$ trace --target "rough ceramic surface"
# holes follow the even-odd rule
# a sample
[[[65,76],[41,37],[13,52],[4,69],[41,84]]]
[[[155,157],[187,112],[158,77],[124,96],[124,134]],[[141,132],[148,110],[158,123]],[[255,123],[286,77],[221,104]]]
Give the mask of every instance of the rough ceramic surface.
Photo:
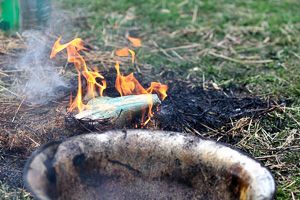
[[[24,178],[27,188],[39,199],[225,199],[234,199],[267,200],[273,198],[276,188],[273,177],[268,170],[255,160],[237,150],[210,140],[204,140],[198,137],[181,133],[141,130],[116,130],[98,134],[89,134],[73,137],[61,142],[53,142],[40,147],[31,157],[28,161],[24,171]]]

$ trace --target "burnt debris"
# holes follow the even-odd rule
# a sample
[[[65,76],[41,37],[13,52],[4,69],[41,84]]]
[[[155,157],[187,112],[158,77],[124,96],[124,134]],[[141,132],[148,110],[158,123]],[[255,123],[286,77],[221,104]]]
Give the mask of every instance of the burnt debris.
[[[207,129],[220,131],[222,127],[226,126],[230,121],[244,117],[253,117],[263,113],[269,108],[268,102],[255,96],[253,97],[246,94],[238,92],[232,87],[225,89],[216,90],[212,85],[208,85],[207,88],[203,88],[202,84],[194,87],[189,87],[185,82],[178,82],[170,86],[166,100],[161,104],[159,113],[155,117],[161,124],[163,130],[183,131],[185,126],[186,127],[194,129],[201,133],[209,130]],[[233,127],[228,126],[225,130],[228,130]]]
[[[256,96],[252,96],[239,90],[233,86],[230,86],[226,88],[217,88],[211,84],[207,83],[197,83],[191,84],[182,80],[178,80],[167,83],[169,87],[167,92],[168,96],[161,104],[158,112],[156,112],[153,119],[155,124],[154,126],[150,124],[145,127],[140,127],[141,115],[135,116],[130,125],[126,125],[125,129],[136,128],[157,129],[184,132],[187,128],[201,134],[208,131],[227,131],[232,128],[231,121],[246,117],[259,117],[264,116],[264,114],[274,109],[269,101],[263,99]],[[81,131],[104,131],[104,130],[116,128],[113,123],[87,119],[77,121],[74,117],[69,115],[66,119],[68,128],[72,127],[73,131],[77,132],[79,127],[82,128]],[[104,92],[104,96],[115,97],[119,96],[117,91],[113,86],[116,77],[112,70],[105,75],[105,76],[109,86]],[[143,80],[142,74],[138,74],[136,79]]]

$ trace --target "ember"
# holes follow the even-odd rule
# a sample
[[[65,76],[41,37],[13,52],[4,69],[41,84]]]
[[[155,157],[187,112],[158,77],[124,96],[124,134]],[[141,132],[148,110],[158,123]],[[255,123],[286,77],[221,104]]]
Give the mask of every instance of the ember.
[[[93,119],[97,118],[102,119],[106,118],[117,119],[122,111],[125,110],[128,116],[132,116],[131,110],[135,112],[141,109],[142,115],[141,125],[144,126],[150,121],[153,116],[152,107],[160,103],[160,101],[157,97],[152,95],[152,93],[156,93],[163,102],[167,95],[166,92],[169,86],[156,82],[152,82],[149,88],[145,89],[133,75],[133,72],[127,76],[123,76],[120,72],[118,60],[116,63],[115,68],[117,72],[117,77],[115,83],[115,87],[122,97],[117,99],[107,98],[104,100],[100,99],[95,101],[94,99],[98,96],[102,97],[104,89],[106,88],[106,79],[100,74],[96,68],[92,71],[89,71],[83,58],[79,53],[80,50],[86,49],[82,44],[82,38],[77,38],[66,44],[60,44],[61,36],[54,44],[50,57],[53,58],[56,54],[64,49],[67,49],[68,58],[68,62],[73,63],[78,73],[78,92],[73,102],[71,98],[69,113],[78,108],[79,114],[75,116],[79,119],[84,118],[88,118]],[[117,56],[128,56],[130,51],[133,64],[135,60],[135,52],[127,47],[116,51]],[[135,47],[141,47],[141,41],[137,38],[127,37]],[[83,75],[87,82],[87,91],[83,99],[83,91],[81,75]],[[148,105],[148,118],[144,121],[146,112],[145,103]],[[133,95],[129,102],[125,101],[130,98],[123,99],[122,96]],[[92,103],[84,104],[83,100],[89,100],[93,98]],[[102,84],[98,83],[96,79],[100,79]],[[141,99],[135,95],[143,95]],[[122,118],[127,117],[123,113]],[[115,114],[108,114],[105,112],[113,113]],[[139,103],[134,103],[135,100]],[[122,103],[124,108],[122,110]],[[99,117],[92,116],[94,115],[99,116]]]

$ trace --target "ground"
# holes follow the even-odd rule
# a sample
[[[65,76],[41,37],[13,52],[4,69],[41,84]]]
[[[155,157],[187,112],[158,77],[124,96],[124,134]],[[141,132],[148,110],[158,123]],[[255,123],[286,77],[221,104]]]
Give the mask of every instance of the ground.
[[[163,81],[157,71],[168,71],[173,80],[180,80],[193,87],[199,86],[223,90],[234,87],[239,91],[272,103],[275,108],[261,117],[244,117],[231,121],[233,129],[225,131],[219,130],[210,130],[202,136],[216,138],[212,136],[238,138],[232,145],[248,153],[265,164],[272,171],[278,186],[276,199],[300,199],[300,148],[299,144],[300,134],[300,29],[299,0],[278,0],[261,1],[255,0],[241,1],[237,0],[183,1],[152,0],[142,1],[124,1],[56,0],[54,11],[66,14],[72,21],[66,26],[59,27],[53,37],[58,38],[62,32],[66,41],[70,38],[81,37],[89,44],[90,52],[84,52],[90,67],[97,67],[101,72],[113,67],[115,60],[112,51],[129,45],[126,36],[140,37],[142,41],[142,48],[134,48],[137,54],[137,63],[130,66],[130,59],[123,58],[121,65],[127,64],[126,72],[136,71],[144,74],[145,79],[155,79]],[[45,111],[45,107],[26,107],[21,100],[10,97],[7,93],[12,93],[10,77],[15,77],[17,72],[6,67],[15,62],[14,54],[20,56],[25,46],[22,37],[2,33],[1,40],[3,48],[1,52],[0,84],[2,114],[0,120],[1,129],[0,138],[0,159],[14,167],[12,171],[18,171],[9,173],[8,165],[0,164],[0,196],[9,199],[29,199],[33,197],[19,184],[7,179],[12,174],[19,178],[25,161],[32,151],[48,140],[71,136],[73,132],[63,131],[60,125],[64,123],[63,115],[68,98],[50,104],[56,108]],[[39,117],[39,121],[34,119],[30,122],[22,123],[22,116],[26,116],[31,110],[34,118]],[[61,56],[56,63],[58,69],[62,69],[65,64],[65,57]],[[48,119],[40,119],[44,114]],[[52,134],[45,137],[46,131]],[[7,56],[11,56],[8,62]]]

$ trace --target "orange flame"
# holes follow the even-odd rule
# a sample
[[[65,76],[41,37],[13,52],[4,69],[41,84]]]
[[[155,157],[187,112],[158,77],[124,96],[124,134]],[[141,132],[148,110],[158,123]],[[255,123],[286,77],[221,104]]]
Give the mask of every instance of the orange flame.
[[[113,28],[115,31],[118,27],[118,21],[116,21]]]
[[[116,50],[117,57],[118,56],[129,56],[129,51],[132,57],[132,63],[134,63],[135,57],[135,52],[132,50],[126,47],[124,47],[124,48],[120,50]]]
[[[120,50],[116,50],[117,57],[118,56],[128,56],[129,55],[129,51],[127,47],[124,47],[124,48]]]
[[[136,47],[141,47],[141,40],[139,38],[127,37],[130,41],[131,43],[132,41],[133,46]]]
[[[74,101],[71,103],[70,107],[69,112],[76,108],[77,107],[79,111],[80,112],[84,110],[87,106],[83,104],[82,99],[82,85],[81,74],[84,76],[87,81],[88,85],[88,87],[87,85],[88,91],[86,97],[91,98],[95,98],[95,86],[99,87],[99,93],[101,97],[103,95],[103,91],[106,87],[106,82],[101,74],[100,75],[96,69],[94,72],[89,71],[87,68],[85,61],[82,56],[77,52],[84,49],[86,49],[82,44],[82,40],[81,38],[77,38],[68,43],[62,45],[60,44],[61,36],[55,43],[52,49],[51,53],[50,58],[52,58],[57,55],[56,54],[64,49],[67,49],[68,58],[68,62],[73,63],[78,72],[78,91]],[[98,83],[97,84],[96,78],[98,78],[102,79],[102,85]]]
[[[163,101],[167,96],[166,92],[168,88],[168,86],[157,82],[151,82],[151,83],[150,87],[146,89],[142,87],[138,80],[133,76],[133,73],[129,74],[128,76],[124,76],[120,74],[119,66],[119,62],[117,60],[115,67],[115,68],[117,72],[117,76],[115,84],[116,89],[117,89],[121,96],[131,95],[148,94],[152,94],[154,91]],[[150,120],[153,116],[152,109],[153,105],[151,96],[149,95],[148,99],[147,100],[149,105],[148,118],[142,125],[146,125]],[[145,112],[143,112],[142,120],[144,117]]]
[[[135,57],[135,52],[132,50],[128,49],[132,56],[132,63],[134,63]]]
[[[68,57],[68,62],[73,63],[75,67],[78,72],[78,91],[76,97],[72,103],[72,94],[71,97],[69,113],[76,108],[81,112],[88,107],[88,106],[83,103],[82,90],[82,85],[81,74],[84,76],[88,84],[87,87],[87,91],[85,97],[94,98],[98,95],[103,96],[103,92],[106,87],[106,82],[103,76],[99,74],[97,68],[94,68],[92,72],[87,69],[86,63],[82,56],[78,52],[81,50],[86,49],[82,44],[82,38],[77,38],[68,43],[64,44],[60,44],[61,36],[55,43],[52,49],[51,53],[50,58],[53,58],[58,53],[66,48]],[[150,121],[153,116],[152,109],[153,106],[152,97],[150,94],[155,93],[159,96],[161,100],[164,100],[167,96],[166,92],[169,86],[156,82],[151,82],[150,87],[146,89],[142,87],[138,80],[134,77],[132,73],[127,76],[120,75],[119,64],[117,60],[115,67],[117,71],[117,76],[115,84],[116,89],[120,94],[122,96],[130,95],[149,94],[147,98],[148,103],[149,107],[148,113],[148,117],[146,121],[141,123],[142,127]],[[129,56],[129,52],[132,57],[132,63],[134,63],[135,56],[135,52],[127,47],[120,50],[116,50],[116,54],[119,56]],[[140,39],[136,38],[128,37],[135,47],[140,47],[141,43]],[[142,114],[142,121],[145,117],[146,109]],[[97,83],[97,79],[101,80],[102,84]],[[100,89],[98,93],[96,92],[96,88]]]

